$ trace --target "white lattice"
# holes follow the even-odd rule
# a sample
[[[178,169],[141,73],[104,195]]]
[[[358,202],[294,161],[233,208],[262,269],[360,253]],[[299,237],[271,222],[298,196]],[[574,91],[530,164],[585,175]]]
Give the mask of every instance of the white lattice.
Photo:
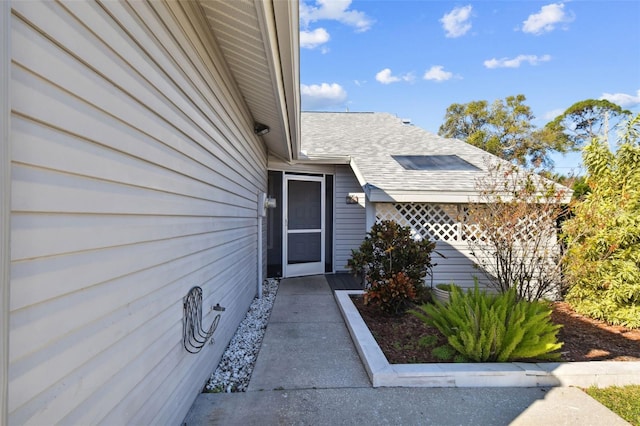
[[[445,205],[422,203],[378,203],[376,207],[376,221],[387,220],[392,220],[404,226],[410,227],[414,233],[432,240],[449,242],[470,241],[483,241],[487,238],[473,218],[467,205]],[[531,239],[535,233],[544,232],[549,233],[549,239],[553,236],[554,229],[549,223],[549,219],[543,215],[532,215],[526,218],[519,219],[515,229],[514,241],[526,241]],[[504,231],[510,233],[514,232],[511,228]]]
[[[455,205],[442,205],[422,203],[385,203],[376,205],[376,217],[378,221],[385,220],[392,220],[404,226],[409,226],[415,233],[432,240],[449,241],[460,241],[460,235],[461,225],[457,219],[458,215],[458,207]]]
[[[548,238],[552,238],[555,231],[553,225],[548,216],[533,213],[523,218],[514,218],[517,223],[505,223],[504,234],[514,241],[526,241],[530,240],[541,233],[546,233]],[[476,222],[473,216],[475,214],[484,214],[478,211],[476,206],[475,211],[471,212],[468,207],[461,207],[459,217],[461,224],[462,239],[471,241],[486,240],[487,237]],[[494,236],[501,235],[502,228],[499,226]]]

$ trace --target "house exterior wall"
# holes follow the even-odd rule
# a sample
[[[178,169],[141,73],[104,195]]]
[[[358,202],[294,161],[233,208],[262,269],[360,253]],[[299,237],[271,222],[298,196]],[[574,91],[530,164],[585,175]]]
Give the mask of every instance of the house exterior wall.
[[[434,253],[431,261],[436,264],[432,271],[433,284],[455,282],[458,286],[471,289],[474,285],[474,276],[478,278],[481,285],[488,285],[487,279],[483,272],[474,267],[475,261],[464,235],[464,224],[459,217],[463,205],[449,204],[414,203],[375,203],[376,220],[393,220],[404,226],[408,226],[418,234],[436,242],[436,251],[440,253],[442,257]]]
[[[365,198],[363,190],[350,167],[347,165],[336,165],[335,192],[335,237],[334,270],[337,272],[348,272],[347,263],[351,256],[351,250],[359,247],[366,235],[367,230],[366,225]],[[358,204],[346,204],[346,196],[352,193],[358,197]]]
[[[7,411],[8,395],[9,326],[10,273],[10,202],[11,198],[10,191],[11,187],[10,172],[10,118],[11,114],[10,97],[11,29],[10,31],[11,16],[10,3],[4,0],[0,5],[0,425],[6,425],[8,421]]]
[[[257,194],[266,190],[266,149],[254,135],[242,102],[225,71],[222,59],[206,47],[198,21],[179,3],[105,2],[12,2],[11,133],[11,237],[8,423],[13,424],[179,424],[216,364],[257,290]],[[227,308],[214,335],[215,342],[194,355],[186,352],[182,343],[183,298],[193,285],[204,288],[204,327],[210,326],[215,313],[206,308],[217,303]]]

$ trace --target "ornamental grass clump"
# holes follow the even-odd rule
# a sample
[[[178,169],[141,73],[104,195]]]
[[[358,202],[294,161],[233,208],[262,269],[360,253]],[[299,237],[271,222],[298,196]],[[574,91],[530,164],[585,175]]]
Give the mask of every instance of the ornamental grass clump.
[[[475,288],[464,293],[456,287],[452,289],[450,302],[446,305],[440,303],[423,305],[410,312],[427,324],[434,326],[444,334],[450,346],[466,359],[478,362],[505,362],[530,359],[549,360],[557,360],[560,355],[558,351],[563,344],[557,341],[557,334],[561,326],[555,325],[550,321],[551,309],[547,302],[535,301],[517,300],[516,289],[512,288],[505,293],[494,295],[481,291],[476,283]]]

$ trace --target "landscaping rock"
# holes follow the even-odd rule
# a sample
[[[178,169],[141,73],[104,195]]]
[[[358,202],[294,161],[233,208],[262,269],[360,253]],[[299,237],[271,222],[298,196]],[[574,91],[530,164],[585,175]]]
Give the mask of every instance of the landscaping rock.
[[[255,298],[251,305],[245,317],[238,327],[223,355],[219,364],[205,387],[205,392],[242,392],[246,391],[249,383],[275,299],[279,283],[278,279],[267,279],[263,285],[262,298]]]

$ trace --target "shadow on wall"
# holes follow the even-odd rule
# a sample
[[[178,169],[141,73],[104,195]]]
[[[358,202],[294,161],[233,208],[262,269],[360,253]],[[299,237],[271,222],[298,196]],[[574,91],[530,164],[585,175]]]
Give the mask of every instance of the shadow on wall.
[[[432,272],[432,277],[426,277],[433,282],[426,282],[427,286],[435,285],[441,283],[454,283],[463,288],[474,288],[474,277],[478,278],[480,286],[490,287],[490,283],[486,271],[476,266],[476,262],[465,242],[463,248],[456,246],[444,241],[438,240],[436,247],[436,251],[445,257],[441,257],[434,253],[432,257],[432,261],[435,265]]]

